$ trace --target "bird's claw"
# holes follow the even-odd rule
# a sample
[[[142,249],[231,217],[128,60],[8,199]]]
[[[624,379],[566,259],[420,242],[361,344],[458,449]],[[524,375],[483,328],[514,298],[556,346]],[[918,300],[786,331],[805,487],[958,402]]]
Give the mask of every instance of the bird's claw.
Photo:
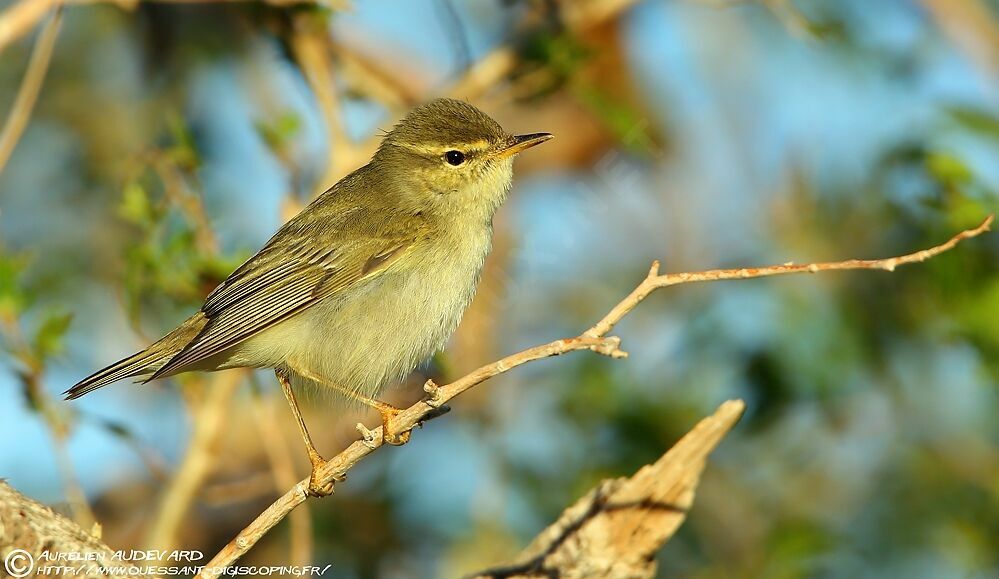
[[[335,479],[324,482],[319,478],[319,470],[322,466],[322,464],[317,465],[313,464],[312,469],[312,474],[309,475],[309,487],[307,491],[310,497],[314,497],[318,498],[327,497],[333,494],[333,485],[337,484]]]
[[[402,432],[391,432],[389,428],[389,421],[403,411],[391,405],[386,404],[378,409],[381,415],[382,425],[382,441],[390,445],[399,446],[406,444],[410,439],[411,431],[407,430]]]
[[[411,431],[408,430],[403,432],[394,434],[386,433],[383,436],[383,441],[394,446],[401,446],[409,442],[411,435]]]
[[[307,493],[310,496],[320,498],[328,496],[333,494],[335,482],[332,480],[324,483],[319,481],[314,470],[310,477]]]
[[[342,482],[346,477],[335,477],[329,481],[323,482],[320,477],[319,472],[327,461],[317,454],[310,454],[310,460],[312,463],[312,469],[307,490],[307,495],[318,498],[328,496],[334,493],[334,486],[336,482]]]

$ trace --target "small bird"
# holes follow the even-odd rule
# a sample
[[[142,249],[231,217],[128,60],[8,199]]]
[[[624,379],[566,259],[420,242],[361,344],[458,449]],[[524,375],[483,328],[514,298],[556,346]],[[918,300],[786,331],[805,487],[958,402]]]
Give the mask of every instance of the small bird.
[[[72,400],[121,379],[140,376],[144,382],[195,370],[210,371],[241,367],[273,368],[299,425],[313,467],[308,492],[318,496],[332,493],[332,485],[319,485],[317,473],[325,461],[316,450],[296,402],[294,389],[309,386],[325,389],[375,408],[382,415],[384,441],[401,445],[409,434],[388,433],[388,421],[401,410],[376,399],[382,392],[444,346],[471,301],[491,244],[493,215],[506,198],[511,185],[513,159],[517,153],[553,138],[548,132],[510,136],[490,117],[466,102],[439,98],[415,108],[386,135],[370,161],[332,186],[279,229],[267,243],[209,294],[199,311],[149,347],[88,376],[63,393]]]

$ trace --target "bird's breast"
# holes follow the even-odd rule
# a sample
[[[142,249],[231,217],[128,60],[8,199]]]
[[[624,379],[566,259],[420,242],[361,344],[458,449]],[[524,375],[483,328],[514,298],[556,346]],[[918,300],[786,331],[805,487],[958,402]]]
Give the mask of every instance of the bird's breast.
[[[251,339],[246,348],[254,350],[252,356],[269,358],[268,366],[284,363],[293,369],[297,366],[343,386],[370,396],[377,395],[386,385],[407,375],[421,362],[443,347],[457,326],[474,293],[491,241],[491,231],[486,230],[463,236],[447,236],[422,243],[376,278],[326,299]]]

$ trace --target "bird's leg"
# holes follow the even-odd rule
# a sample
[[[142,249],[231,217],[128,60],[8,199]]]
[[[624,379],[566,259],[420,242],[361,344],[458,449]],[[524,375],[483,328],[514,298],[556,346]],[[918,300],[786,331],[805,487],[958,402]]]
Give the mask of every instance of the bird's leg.
[[[380,414],[383,429],[382,434],[382,441],[397,446],[402,445],[408,442],[411,434],[408,430],[401,433],[390,433],[389,428],[389,421],[401,412],[402,410],[394,406],[376,399],[367,397],[343,387],[331,384],[319,382],[334,389],[353,399],[357,400],[375,409]]]
[[[294,372],[305,378],[338,391],[349,398],[356,400],[378,411],[381,417],[382,427],[382,440],[386,443],[398,446],[407,443],[410,438],[410,431],[395,433],[389,432],[389,421],[403,411],[394,406],[376,399],[364,396],[347,388],[329,382],[307,371],[303,371],[298,368],[292,368]]]
[[[411,433],[409,430],[399,433],[390,433],[388,425],[390,420],[403,411],[394,406],[378,400],[357,395],[356,398],[360,401],[374,408],[380,414],[383,428],[383,441],[396,446],[403,445],[409,441]]]
[[[281,370],[275,372],[286,398],[297,421],[304,441],[306,445],[312,468],[309,481],[308,491],[310,495],[318,497],[328,496],[333,493],[333,481],[322,485],[318,478],[318,473],[321,467],[327,462],[316,450],[301,413],[289,379]]]

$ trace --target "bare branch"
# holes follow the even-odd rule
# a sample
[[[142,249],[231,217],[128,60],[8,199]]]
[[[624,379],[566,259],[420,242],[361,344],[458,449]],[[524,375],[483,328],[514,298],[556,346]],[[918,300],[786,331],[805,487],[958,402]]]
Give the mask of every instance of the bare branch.
[[[27,125],[47,72],[58,34],[61,18],[61,8],[57,8],[41,32],[32,51],[25,74],[16,97],[0,135],[0,174],[5,167]],[[0,50],[2,50],[3,22],[0,20]]]
[[[273,397],[258,396],[254,396],[253,408],[262,444],[270,462],[272,471],[272,485],[278,492],[296,484],[296,479],[291,451],[284,433],[279,426]],[[313,550],[312,521],[311,514],[306,505],[292,512],[289,518],[290,526],[290,564],[306,566],[311,563]],[[279,400],[281,406],[285,407],[284,400]]]
[[[50,9],[58,5],[57,0],[23,0],[7,8],[0,16],[0,54],[6,46],[30,32]]]
[[[496,86],[514,71],[519,59],[516,51],[511,46],[501,46],[479,60],[467,69],[463,75],[446,91],[447,95],[463,99],[475,100],[482,97],[488,90]],[[561,15],[570,29],[581,32],[611,20],[636,4],[638,0],[560,0],[558,4]]]
[[[76,560],[60,560],[59,564],[66,575],[90,579],[107,575],[100,567],[100,561],[112,561],[115,553],[96,536],[88,533],[75,523],[41,504],[20,494],[5,481],[0,478],[0,558],[4,558],[4,574],[36,577],[35,564],[45,552],[53,553],[72,553],[80,555]]]
[[[51,8],[62,5],[113,4],[130,11],[141,1],[149,3],[176,4],[252,3],[259,2],[280,7],[290,7],[298,5],[322,5],[334,10],[345,10],[349,5],[346,0],[63,0],[21,0],[0,13],[0,54],[9,45],[26,35],[31,31]]]
[[[324,120],[330,143],[329,157],[321,183],[334,183],[347,172],[347,168],[357,164],[354,158],[354,148],[345,128],[336,84],[333,74],[333,66],[328,38],[329,34],[325,27],[315,22],[307,15],[299,15],[293,19],[294,29],[289,41],[298,64],[315,96]]]
[[[658,274],[658,263],[653,264],[646,279],[600,321],[578,337],[558,340],[522,351],[482,367],[446,385],[439,386],[428,380],[425,387],[428,397],[403,410],[387,425],[393,433],[412,430],[439,406],[487,379],[531,361],[581,350],[588,350],[614,358],[623,358],[627,355],[620,347],[620,338],[605,336],[617,323],[646,297],[658,288],[687,283],[733,279],[746,279],[794,273],[814,273],[822,271],[854,269],[875,269],[892,271],[899,265],[920,262],[950,250],[960,242],[987,232],[994,218],[990,215],[980,226],[959,233],[943,244],[902,256],[876,260],[858,260],[800,265],[789,264],[755,268],[727,269],[688,273]],[[307,498],[308,479],[305,478],[273,503],[210,561],[198,577],[214,578],[244,554],[272,528]],[[382,426],[370,430],[359,425],[363,437],[328,461],[320,473],[320,483],[328,483],[343,479],[348,470],[382,445]]]
[[[618,577],[653,578],[656,570],[655,554],[682,524],[690,507],[708,456],[742,415],[746,404],[740,400],[731,400],[721,405],[713,415],[702,420],[654,464],[645,466],[631,477],[605,480],[565,511],[556,522],[540,533],[512,564],[480,572],[475,577],[485,579],[536,577]]]
[[[603,336],[646,296],[656,289],[686,283],[743,279],[802,273],[816,273],[824,271],[870,269],[892,272],[900,265],[922,262],[953,248],[962,240],[977,236],[989,230],[994,218],[991,214],[976,228],[963,231],[954,236],[946,242],[936,246],[901,256],[883,259],[869,260],[851,260],[836,262],[804,264],[803,265],[787,264],[756,268],[721,269],[690,273],[659,274],[659,263],[654,261],[646,279],[624,300],[620,303],[597,324],[583,334],[587,336]]]

